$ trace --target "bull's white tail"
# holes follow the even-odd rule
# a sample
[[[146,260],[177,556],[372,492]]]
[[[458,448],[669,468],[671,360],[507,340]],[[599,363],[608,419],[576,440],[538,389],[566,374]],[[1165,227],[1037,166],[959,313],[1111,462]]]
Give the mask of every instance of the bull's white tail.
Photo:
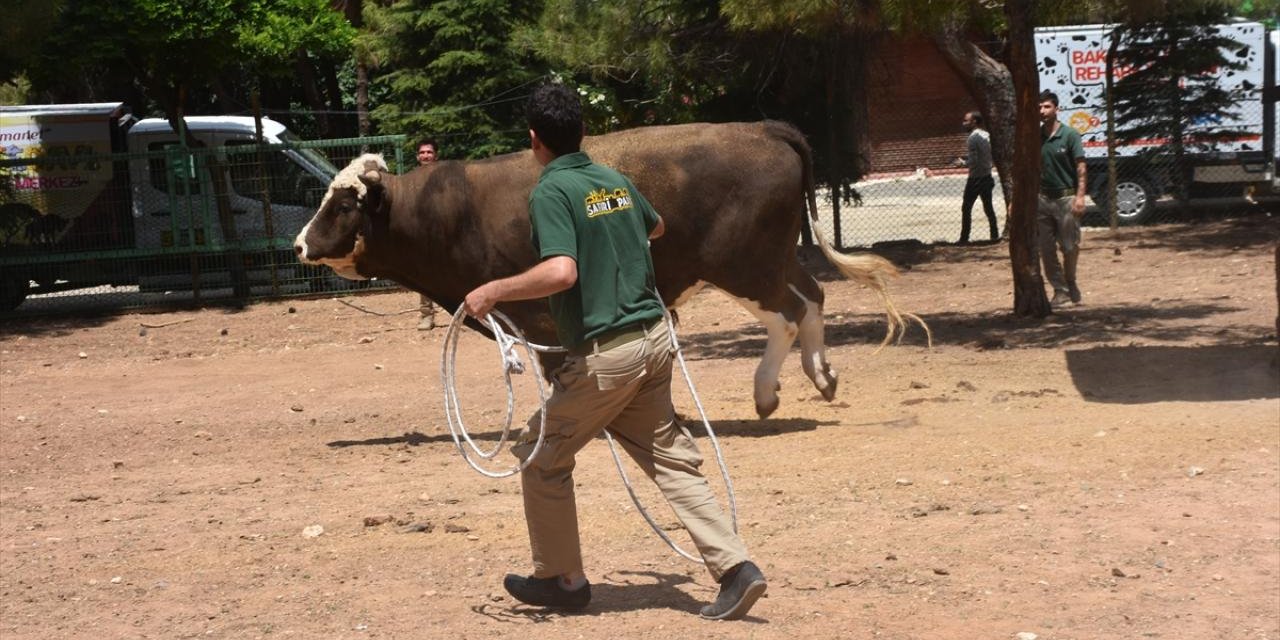
[[[899,275],[897,267],[890,261],[877,255],[868,253],[856,254],[844,254],[836,252],[829,244],[816,225],[810,225],[823,253],[830,262],[846,277],[871,289],[878,296],[885,308],[888,327],[886,335],[877,351],[892,342],[900,342],[907,329],[909,320],[919,324],[925,333],[928,346],[932,347],[932,333],[926,322],[914,313],[899,311],[888,292],[888,280]]]
[[[912,313],[899,311],[888,293],[888,280],[899,275],[898,269],[888,260],[873,254],[861,254],[847,255],[836,252],[828,243],[817,226],[818,212],[811,150],[802,133],[792,125],[767,120],[763,125],[770,134],[792,147],[801,161],[803,185],[812,229],[825,256],[844,276],[869,288],[876,293],[885,307],[888,326],[887,332],[880,349],[894,341],[900,342],[907,328],[909,320],[919,324],[925,332],[928,346],[932,347],[932,334],[927,324],[918,316]]]

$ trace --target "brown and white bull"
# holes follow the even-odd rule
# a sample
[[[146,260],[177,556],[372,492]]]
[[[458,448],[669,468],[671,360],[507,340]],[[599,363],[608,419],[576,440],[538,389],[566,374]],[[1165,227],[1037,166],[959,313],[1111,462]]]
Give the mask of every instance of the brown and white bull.
[[[833,399],[838,379],[825,358],[822,288],[797,262],[797,245],[806,199],[811,216],[817,219],[810,149],[801,132],[783,122],[698,124],[641,128],[584,139],[583,148],[595,160],[627,174],[665,220],[666,233],[651,246],[659,291],[668,307],[676,308],[708,283],[731,295],[767,327],[768,342],[753,381],[757,414],[767,416],[777,409],[780,366],[798,335],[801,341],[803,370],[826,400]],[[316,215],[298,235],[294,245],[301,262],[327,265],[347,279],[389,278],[453,310],[475,286],[528,269],[538,260],[530,240],[527,200],[541,169],[528,150],[478,161],[435,163],[400,176],[390,174],[380,155],[357,158],[335,178]],[[824,253],[845,275],[874,289],[885,304],[889,323],[886,343],[906,327],[886,292],[886,280],[897,273],[892,263],[872,254],[844,255],[833,252],[819,234]],[[498,305],[535,343],[558,344],[545,299]]]

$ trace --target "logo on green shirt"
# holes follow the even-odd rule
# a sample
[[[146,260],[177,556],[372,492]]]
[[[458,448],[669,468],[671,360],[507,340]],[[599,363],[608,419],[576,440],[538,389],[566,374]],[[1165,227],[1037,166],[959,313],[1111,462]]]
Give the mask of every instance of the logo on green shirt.
[[[586,211],[588,219],[632,208],[632,198],[627,188],[619,187],[610,192],[603,188],[589,192],[584,200]]]

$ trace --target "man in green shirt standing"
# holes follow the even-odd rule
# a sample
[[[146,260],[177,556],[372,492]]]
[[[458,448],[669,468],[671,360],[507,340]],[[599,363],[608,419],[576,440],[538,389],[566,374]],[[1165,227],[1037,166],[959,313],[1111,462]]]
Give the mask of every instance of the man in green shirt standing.
[[[522,473],[523,498],[535,570],[531,576],[507,575],[503,585],[516,600],[537,606],[580,610],[591,601],[581,555],[572,473],[577,452],[606,428],[659,488],[694,541],[710,573],[722,586],[715,602],[701,609],[703,618],[741,619],[768,586],[699,470],[702,459],[688,432],[676,421],[671,399],[672,345],[655,281],[648,240],[662,236],[664,223],[630,180],[612,169],[594,163],[580,148],[584,127],[577,93],[562,84],[545,84],[534,90],[526,105],[533,155],[544,168],[529,200],[532,241],[542,261],[523,273],[486,283],[466,295],[465,310],[481,319],[499,302],[548,297],[559,340],[570,351],[565,363],[552,374],[553,392],[545,407],[544,445]],[[512,451],[523,461],[531,456],[542,420],[535,414]]]
[[[1038,205],[1037,228],[1039,248],[1044,267],[1044,275],[1055,290],[1050,305],[1055,307],[1081,303],[1082,297],[1077,282],[1077,267],[1081,236],[1079,221],[1085,208],[1086,168],[1080,134],[1073,128],[1063,124],[1057,119],[1059,101],[1057,95],[1049,91],[1043,91],[1039,97],[1039,113],[1041,121],[1041,185]],[[1060,246],[1062,253],[1062,262],[1058,260],[1057,250]]]

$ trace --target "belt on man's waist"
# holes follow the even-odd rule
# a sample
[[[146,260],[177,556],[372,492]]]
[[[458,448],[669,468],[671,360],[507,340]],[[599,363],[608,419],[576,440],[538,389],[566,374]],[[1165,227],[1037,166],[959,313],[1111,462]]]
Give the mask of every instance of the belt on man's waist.
[[[603,352],[642,338],[646,336],[649,330],[653,328],[659,321],[640,322],[609,330],[595,337],[584,341],[575,347],[568,350],[571,355],[578,356],[584,356],[599,352]]]
[[[1076,191],[1073,187],[1073,189],[1055,189],[1057,190],[1049,189],[1050,190],[1041,189],[1040,193],[1047,198],[1053,199],[1062,198],[1075,195]]]

